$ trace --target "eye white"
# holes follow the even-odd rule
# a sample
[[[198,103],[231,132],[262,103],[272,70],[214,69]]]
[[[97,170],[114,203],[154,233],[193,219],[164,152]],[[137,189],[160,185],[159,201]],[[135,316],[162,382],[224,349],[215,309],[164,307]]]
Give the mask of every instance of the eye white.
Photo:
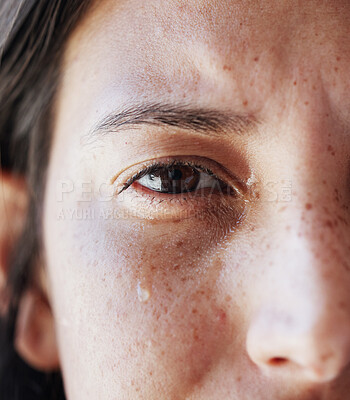
[[[162,189],[162,178],[160,177],[156,177],[151,174],[147,174],[136,181],[139,183],[139,184],[151,190],[157,191],[161,191]]]

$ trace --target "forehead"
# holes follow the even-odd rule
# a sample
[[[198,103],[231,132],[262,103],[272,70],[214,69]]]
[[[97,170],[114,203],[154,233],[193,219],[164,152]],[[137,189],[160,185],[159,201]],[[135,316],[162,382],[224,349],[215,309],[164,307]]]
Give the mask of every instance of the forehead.
[[[88,109],[88,98],[94,97],[94,109],[97,103],[120,102],[161,99],[193,101],[234,107],[238,108],[249,103],[250,110],[259,110],[267,105],[266,98],[278,102],[282,93],[287,93],[290,85],[297,82],[300,91],[305,86],[312,86],[332,97],[335,102],[349,102],[350,76],[349,70],[350,54],[350,4],[347,0],[331,1],[310,0],[306,2],[273,0],[264,1],[248,0],[235,1],[153,0],[142,2],[135,0],[104,0],[95,2],[89,13],[73,35],[67,47],[64,68],[63,89],[76,94]]]

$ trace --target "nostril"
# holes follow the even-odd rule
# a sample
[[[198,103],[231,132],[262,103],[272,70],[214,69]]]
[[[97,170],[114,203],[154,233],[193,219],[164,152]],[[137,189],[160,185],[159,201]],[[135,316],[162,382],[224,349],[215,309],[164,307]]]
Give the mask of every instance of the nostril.
[[[286,364],[289,361],[286,358],[282,357],[274,357],[269,360],[269,365],[274,366],[272,367],[279,366]]]

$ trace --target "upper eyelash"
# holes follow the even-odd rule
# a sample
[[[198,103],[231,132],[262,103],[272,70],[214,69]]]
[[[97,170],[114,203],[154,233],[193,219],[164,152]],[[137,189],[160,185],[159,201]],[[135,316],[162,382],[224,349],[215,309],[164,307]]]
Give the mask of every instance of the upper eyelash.
[[[138,172],[129,179],[123,186],[118,193],[118,195],[129,187],[137,180],[148,174],[157,170],[161,168],[170,168],[174,166],[188,166],[198,170],[204,172],[220,181],[223,181],[214,173],[209,168],[187,161],[181,161],[175,160],[169,163],[155,162],[142,170]]]

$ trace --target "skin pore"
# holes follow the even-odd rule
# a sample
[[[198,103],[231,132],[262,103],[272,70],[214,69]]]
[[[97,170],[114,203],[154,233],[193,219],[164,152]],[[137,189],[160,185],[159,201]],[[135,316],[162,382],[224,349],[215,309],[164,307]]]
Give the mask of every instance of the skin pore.
[[[146,2],[105,0],[96,2],[68,42],[56,101],[53,139],[44,206],[45,278],[54,320],[60,363],[68,400],[92,399],[285,400],[345,399],[350,389],[350,257],[349,229],[350,80],[349,3],[345,1],[166,1],[154,0]],[[129,179],[155,163],[190,163],[210,172],[232,189],[229,194],[214,192],[167,194],[149,190],[136,181],[120,192]],[[231,122],[216,129],[194,129],[193,116],[201,112],[212,116],[221,112]],[[125,125],[100,126],[110,114]],[[145,110],[139,120],[131,120],[134,110]],[[188,126],[180,118],[186,115]]]

